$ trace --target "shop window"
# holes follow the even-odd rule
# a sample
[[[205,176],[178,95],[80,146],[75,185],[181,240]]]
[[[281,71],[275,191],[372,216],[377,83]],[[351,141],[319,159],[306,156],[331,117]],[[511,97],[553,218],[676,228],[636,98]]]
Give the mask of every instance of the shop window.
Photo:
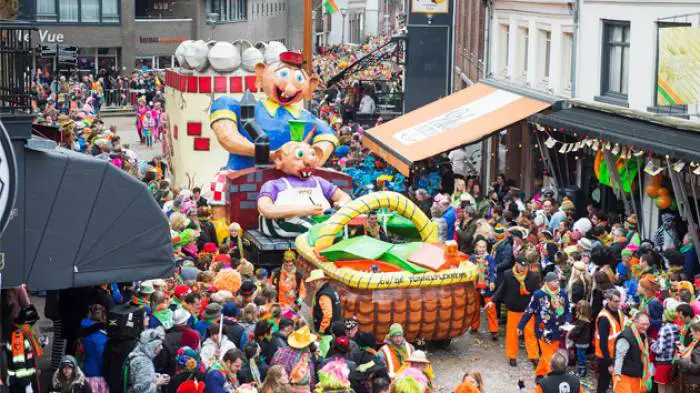
[[[219,14],[219,21],[227,22],[232,21],[242,21],[247,20],[247,10],[248,0],[208,0],[209,10],[212,13]]]
[[[119,8],[120,0],[36,0],[36,21],[49,21],[63,23],[76,23],[80,22],[89,23],[119,23],[120,19]]]
[[[602,100],[625,105],[627,104],[630,54],[630,26],[629,22],[617,21],[604,21],[603,26],[602,60],[601,75],[601,92]]]

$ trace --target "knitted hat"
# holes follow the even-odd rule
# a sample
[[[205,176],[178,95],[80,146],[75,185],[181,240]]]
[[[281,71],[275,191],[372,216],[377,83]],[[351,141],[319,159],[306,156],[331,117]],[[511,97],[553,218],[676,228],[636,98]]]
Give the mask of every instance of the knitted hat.
[[[189,312],[183,308],[177,308],[173,313],[173,321],[174,325],[186,325],[189,320],[191,316],[190,312]]]
[[[189,329],[185,329],[181,332],[180,345],[185,346],[192,348],[199,348],[200,342],[200,337],[199,333],[195,330]]]
[[[225,304],[224,303],[222,310],[223,315],[227,317],[231,317],[236,318],[240,316],[240,311],[236,303],[234,302],[229,302]]]
[[[562,201],[561,206],[561,210],[567,212],[575,210],[575,205],[571,200],[567,199],[566,199]]]
[[[403,328],[400,324],[396,323],[395,323],[390,326],[388,334],[388,337],[401,336],[404,334]]]
[[[227,264],[230,264],[231,262],[231,256],[227,254],[219,254],[214,258],[214,262],[223,262]]]
[[[621,252],[621,256],[626,257],[624,256],[628,256],[631,257],[633,254],[632,250],[630,248],[626,247]]]
[[[203,393],[205,389],[205,382],[194,379],[190,380],[184,382],[177,387],[176,393]]]
[[[214,253],[218,251],[218,248],[215,243],[210,242],[205,244],[204,243],[203,249],[202,251],[206,253],[210,253],[210,254]]]
[[[494,231],[496,240],[501,240],[505,239],[506,233],[504,232],[506,232],[503,226],[499,223],[495,226]]]
[[[629,231],[637,227],[638,221],[637,214],[633,213],[629,215],[625,221],[624,225]]]
[[[254,275],[254,268],[253,264],[245,259],[242,259],[237,269],[239,273],[243,276],[247,276],[250,277]]]
[[[234,296],[233,295],[230,291],[224,290],[220,290],[212,294],[210,298],[212,302],[218,303],[222,305],[229,302],[234,300]]]
[[[182,368],[185,368],[197,370],[199,369],[200,361],[200,356],[198,352],[191,347],[187,346],[183,346],[177,350],[177,365]]]
[[[175,288],[175,290],[174,292],[176,296],[183,296],[192,292],[192,290],[189,286],[183,285],[179,285]]]
[[[587,264],[581,261],[576,261],[573,265],[574,269],[578,271],[582,272],[586,271],[587,266],[585,265]]]
[[[222,312],[222,307],[220,304],[212,302],[207,305],[203,313],[202,314],[202,319],[205,320],[210,320],[214,319],[219,318]]]
[[[592,249],[592,242],[587,238],[581,238],[577,243],[578,246],[585,252],[590,252]]]

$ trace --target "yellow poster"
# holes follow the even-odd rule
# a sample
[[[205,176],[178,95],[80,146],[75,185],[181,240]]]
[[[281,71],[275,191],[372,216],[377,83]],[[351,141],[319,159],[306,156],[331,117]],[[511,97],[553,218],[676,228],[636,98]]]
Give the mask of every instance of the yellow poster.
[[[659,28],[659,41],[657,97],[657,105],[671,105],[694,104],[700,102],[700,28],[690,27]]]
[[[440,14],[449,12],[449,0],[412,0],[412,12],[417,13]]]

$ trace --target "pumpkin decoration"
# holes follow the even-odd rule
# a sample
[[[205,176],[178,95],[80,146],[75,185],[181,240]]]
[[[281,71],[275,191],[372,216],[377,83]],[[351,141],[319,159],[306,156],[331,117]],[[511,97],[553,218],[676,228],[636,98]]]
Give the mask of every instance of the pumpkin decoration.
[[[671,194],[670,192],[667,188],[663,187],[659,187],[657,193],[657,194],[659,197],[664,196],[670,196]]]

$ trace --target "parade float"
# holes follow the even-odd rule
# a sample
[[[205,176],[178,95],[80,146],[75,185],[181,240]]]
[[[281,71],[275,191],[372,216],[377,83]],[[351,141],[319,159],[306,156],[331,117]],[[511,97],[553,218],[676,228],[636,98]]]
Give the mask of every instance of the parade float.
[[[301,54],[289,51],[278,45],[246,60],[242,58],[243,72],[233,64],[221,65],[212,60],[212,53],[219,44],[183,43],[184,59],[190,70],[170,71],[165,82],[178,86],[167,91],[174,105],[172,155],[174,172],[200,170],[203,175],[217,167],[211,189],[215,223],[238,223],[242,229],[244,256],[258,267],[280,264],[284,250],[297,249],[297,267],[307,276],[312,269],[322,269],[340,293],[344,317],[357,317],[362,332],[372,332],[379,338],[385,337],[391,323],[401,323],[409,340],[425,340],[444,344],[464,333],[479,314],[478,294],[475,285],[478,271],[453,241],[443,245],[437,241],[437,228],[420,209],[399,193],[387,191],[368,194],[352,200],[352,177],[322,166],[337,149],[337,138],[328,125],[299,107],[302,100],[308,99],[318,83],[318,78],[303,71]],[[366,235],[367,215],[380,210],[386,239]],[[214,143],[206,142],[207,149],[218,153],[199,157],[179,140],[190,137],[195,153],[201,138],[214,139]],[[200,75],[206,68],[200,55],[208,51],[210,66],[235,72],[231,77],[214,74]],[[187,134],[177,134],[180,126],[187,128]],[[200,56],[188,57],[195,47]],[[231,46],[223,45],[230,55]],[[258,92],[257,100],[251,91]]]

